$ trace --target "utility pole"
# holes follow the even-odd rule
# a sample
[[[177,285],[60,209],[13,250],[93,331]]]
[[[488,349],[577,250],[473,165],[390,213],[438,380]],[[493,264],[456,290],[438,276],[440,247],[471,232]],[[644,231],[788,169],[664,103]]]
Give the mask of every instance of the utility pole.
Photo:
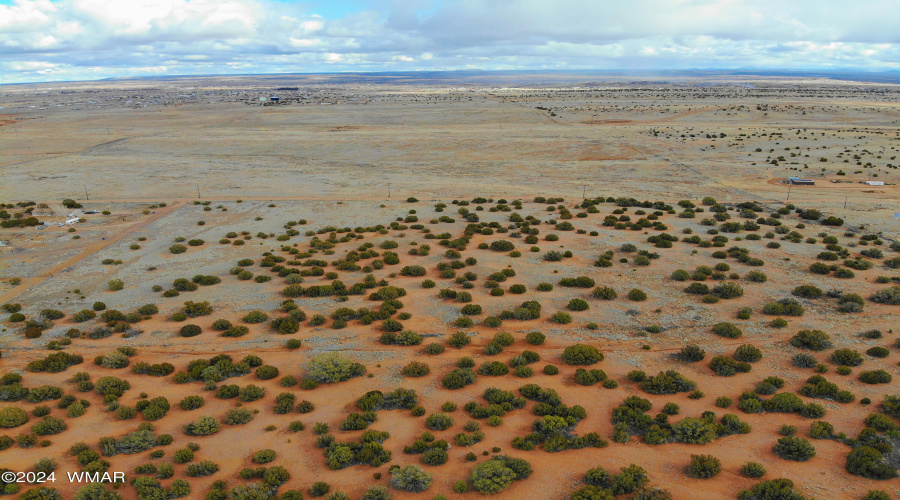
[[[200,194],[199,184],[198,186],[197,184],[197,188],[198,200],[201,197]]]
[[[586,199],[586,185],[584,184],[582,185],[583,189],[583,199]]]
[[[84,187],[83,185],[85,192],[85,196],[86,200],[89,200],[89,197],[88,192],[85,185]]]
[[[388,190],[388,196],[390,199],[391,193],[391,183],[389,183],[387,184]]]
[[[789,184],[789,189],[787,199],[788,200],[790,199],[790,195],[792,187],[792,184]]]
[[[846,208],[847,206],[847,202],[848,196],[845,196],[845,200],[843,208],[847,209]]]

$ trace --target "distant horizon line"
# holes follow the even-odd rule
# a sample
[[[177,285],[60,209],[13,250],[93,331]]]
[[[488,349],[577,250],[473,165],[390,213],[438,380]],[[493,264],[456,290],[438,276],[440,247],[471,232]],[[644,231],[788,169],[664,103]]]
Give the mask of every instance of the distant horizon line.
[[[890,77],[884,83],[900,84],[900,69],[881,69],[877,70],[849,68],[790,69],[745,68],[638,69],[476,69],[426,69],[397,71],[361,70],[316,71],[300,72],[184,74],[115,76],[92,79],[52,80],[0,83],[1,86],[102,82],[140,80],[154,80],[198,78],[250,77],[353,75],[438,75],[442,74],[455,75],[469,74],[474,76],[481,75],[485,76],[507,74],[561,74],[634,75],[652,75],[665,76],[682,75],[686,76],[708,74],[708,75],[797,76],[813,77],[822,76],[840,80],[853,80],[852,76],[867,76],[869,81],[874,76]]]

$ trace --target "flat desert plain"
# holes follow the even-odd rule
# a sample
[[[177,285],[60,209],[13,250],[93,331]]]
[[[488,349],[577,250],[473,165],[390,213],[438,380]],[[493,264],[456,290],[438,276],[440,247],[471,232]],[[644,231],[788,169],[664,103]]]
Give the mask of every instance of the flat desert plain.
[[[151,79],[0,87],[0,442],[0,468],[55,475],[55,483],[3,483],[4,493],[25,498],[466,498],[602,499],[611,498],[896,498],[900,490],[900,393],[897,389],[900,304],[900,235],[897,202],[900,87],[891,83],[804,78],[715,76],[654,79],[519,76],[432,81],[400,77],[288,76]],[[71,482],[66,473],[125,473],[125,482]],[[789,185],[789,177],[811,179],[815,185]]]

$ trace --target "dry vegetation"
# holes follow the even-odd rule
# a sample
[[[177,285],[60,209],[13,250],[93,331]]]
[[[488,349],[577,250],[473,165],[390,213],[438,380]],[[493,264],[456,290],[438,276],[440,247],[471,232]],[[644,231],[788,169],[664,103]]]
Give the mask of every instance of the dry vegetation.
[[[365,498],[636,498],[892,498],[900,465],[900,393],[895,388],[900,340],[894,330],[900,306],[900,243],[882,205],[896,199],[896,89],[771,81],[742,86],[700,87],[611,84],[593,89],[361,89],[302,87],[289,105],[245,106],[250,90],[208,89],[208,103],[126,106],[122,98],[106,109],[52,110],[52,103],[74,103],[87,93],[13,88],[1,97],[6,106],[38,97],[48,107],[0,129],[3,170],[0,247],[0,457],[6,470],[56,473],[56,483],[3,485],[1,494],[28,498]],[[129,137],[88,147],[98,134],[80,133],[75,124],[128,116]],[[125,483],[71,484],[65,473],[125,471]],[[774,179],[813,173],[818,185],[788,190]],[[101,95],[152,96],[162,89],[97,89]],[[889,183],[876,188],[827,180],[876,178]],[[74,211],[81,223],[35,229]],[[94,193],[89,201],[77,193],[82,179]],[[246,159],[235,152],[259,140]]]

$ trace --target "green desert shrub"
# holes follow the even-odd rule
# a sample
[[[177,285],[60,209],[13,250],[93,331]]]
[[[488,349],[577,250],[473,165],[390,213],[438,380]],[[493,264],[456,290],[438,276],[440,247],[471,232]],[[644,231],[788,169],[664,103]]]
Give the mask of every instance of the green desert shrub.
[[[261,311],[255,310],[249,313],[242,318],[242,321],[253,324],[260,323],[264,322],[268,320],[268,315]]]
[[[787,479],[780,478],[772,480],[761,481],[748,490],[744,490],[738,493],[738,500],[776,500],[780,499],[793,500],[804,500],[807,498],[793,489],[794,483]]]
[[[748,281],[756,283],[763,283],[767,281],[767,276],[764,272],[754,270],[749,272],[747,276]]]
[[[194,395],[186,397],[180,401],[179,405],[182,409],[187,410],[192,410],[197,409],[201,407],[205,404],[205,400],[202,397]]]
[[[240,337],[249,333],[249,328],[245,326],[241,325],[233,326],[222,333],[221,336],[226,337]]]
[[[757,362],[762,358],[762,353],[760,349],[750,344],[744,344],[737,348],[733,356],[737,361],[750,363]]]
[[[424,363],[416,361],[413,361],[406,365],[402,370],[403,375],[410,377],[419,377],[424,376],[430,373],[430,369],[428,365]]]
[[[643,301],[647,300],[647,294],[643,291],[639,289],[632,289],[628,294],[628,299],[632,301]]]
[[[319,481],[312,484],[309,490],[309,494],[314,497],[320,497],[324,496],[329,493],[331,487],[327,483]]]
[[[470,368],[457,368],[448,374],[443,378],[441,383],[444,388],[451,389],[459,389],[467,385],[473,384],[476,380],[476,374]]]
[[[274,378],[279,375],[279,371],[276,367],[269,365],[263,365],[256,368],[255,374],[259,379],[264,380],[269,380]]]
[[[442,431],[448,429],[453,423],[453,419],[449,416],[445,414],[441,413],[433,414],[426,418],[426,428],[433,430],[437,430]]]
[[[724,283],[713,288],[710,293],[715,296],[721,299],[730,299],[743,296],[744,292],[741,286],[735,283],[730,282],[728,283]]]
[[[809,433],[809,437],[816,439],[831,439],[834,435],[834,428],[831,424],[827,422],[818,421],[812,423],[810,427]]]
[[[588,310],[589,306],[587,302],[581,299],[573,298],[567,305],[567,309],[573,311],[583,311]]]
[[[687,472],[690,477],[701,479],[709,479],[719,474],[722,470],[721,461],[717,458],[710,455],[691,455],[691,461],[687,468]]]
[[[199,335],[201,332],[201,327],[198,325],[192,324],[188,324],[181,327],[178,334],[182,337],[193,337]]]
[[[859,380],[867,384],[877,384],[890,383],[892,380],[892,375],[884,370],[876,370],[872,371],[864,371],[859,374]]]
[[[208,301],[200,302],[186,301],[182,309],[181,313],[192,318],[212,314],[212,308]]]
[[[800,368],[813,368],[818,364],[818,360],[813,356],[809,354],[805,353],[800,353],[792,357],[792,364]]]
[[[801,304],[793,299],[782,299],[776,302],[772,302],[765,305],[762,310],[763,314],[770,315],[803,316],[805,314],[805,310]]]
[[[603,360],[604,358],[603,354],[595,347],[583,344],[577,344],[567,347],[564,351],[562,357],[563,361],[571,365],[590,365]]]
[[[830,357],[830,361],[840,366],[848,366],[853,367],[861,365],[863,362],[863,357],[857,351],[850,349],[839,349],[834,351]]]
[[[679,352],[677,356],[681,361],[688,362],[698,362],[704,359],[705,355],[705,351],[700,347],[694,344],[690,344],[682,348]]]
[[[431,486],[432,480],[432,475],[424,471],[421,467],[414,465],[407,465],[405,466],[396,468],[391,470],[391,478],[390,482],[392,487],[400,490],[419,493],[426,490]]]
[[[722,322],[714,325],[712,328],[714,334],[727,338],[738,338],[742,336],[742,331],[737,326],[732,323],[726,322]]]
[[[251,421],[254,416],[253,412],[244,408],[232,408],[228,410],[227,409],[223,422],[229,425],[242,425]]]
[[[7,407],[0,410],[0,428],[11,428],[16,427],[25,423],[28,421],[28,416],[26,412],[20,408],[16,407]]]
[[[821,351],[832,347],[832,343],[829,335],[821,330],[802,330],[790,339],[790,344],[795,347],[813,350],[814,351]]]
[[[684,292],[689,294],[696,295],[705,295],[709,293],[709,286],[703,283],[694,282],[684,289]],[[707,275],[703,275],[704,278]]]
[[[687,271],[682,269],[678,269],[671,274],[671,279],[677,281],[686,281],[690,279],[690,275]]]
[[[869,446],[860,446],[855,448],[848,454],[845,467],[848,472],[855,475],[872,479],[878,479],[882,480],[897,477],[897,473],[896,468],[889,465],[885,462],[884,454],[879,449]]]
[[[562,311],[558,311],[550,317],[550,321],[554,323],[561,324],[568,324],[572,322],[572,316],[567,313]]]
[[[508,488],[513,481],[526,479],[532,474],[532,468],[527,461],[504,456],[494,456],[493,458],[475,466],[470,477],[470,482],[475,490],[483,494],[496,494]]]
[[[534,345],[540,345],[544,343],[546,337],[543,333],[535,331],[536,332],[531,332],[526,335],[525,339],[529,344]]]
[[[878,358],[884,358],[890,355],[890,351],[885,348],[880,346],[876,346],[869,349],[865,352],[869,355]]]
[[[716,356],[710,360],[710,367],[718,376],[729,376],[750,371],[751,367],[749,363],[741,362],[727,356]]]
[[[385,345],[395,345],[408,346],[421,344],[423,337],[414,331],[408,330],[397,332],[387,331],[382,334],[380,338],[380,342]]]
[[[803,298],[810,299],[817,299],[823,297],[823,291],[817,287],[810,285],[802,285],[797,287],[792,291],[792,295]]]
[[[184,425],[183,429],[185,434],[193,436],[204,436],[214,434],[220,430],[219,422],[216,419],[210,416],[205,416],[193,422]]]
[[[764,476],[767,472],[764,466],[758,462],[754,462],[750,461],[741,466],[741,474],[749,478],[760,478]]]
[[[353,362],[341,354],[334,352],[316,355],[309,363],[308,370],[309,377],[314,380],[321,383],[334,383],[348,380],[351,378],[363,375],[366,370],[362,364]]]
[[[676,371],[669,370],[650,377],[643,381],[641,385],[642,389],[651,394],[663,395],[666,394],[675,394],[679,392],[686,392],[694,390],[697,386],[694,382],[686,378]]]
[[[783,459],[803,462],[807,461],[816,455],[815,449],[809,441],[803,438],[793,437],[781,437],[778,441],[773,450],[777,456]]]
[[[877,303],[892,305],[896,305],[900,304],[900,286],[893,286],[889,288],[881,290],[869,297],[870,301]]]

